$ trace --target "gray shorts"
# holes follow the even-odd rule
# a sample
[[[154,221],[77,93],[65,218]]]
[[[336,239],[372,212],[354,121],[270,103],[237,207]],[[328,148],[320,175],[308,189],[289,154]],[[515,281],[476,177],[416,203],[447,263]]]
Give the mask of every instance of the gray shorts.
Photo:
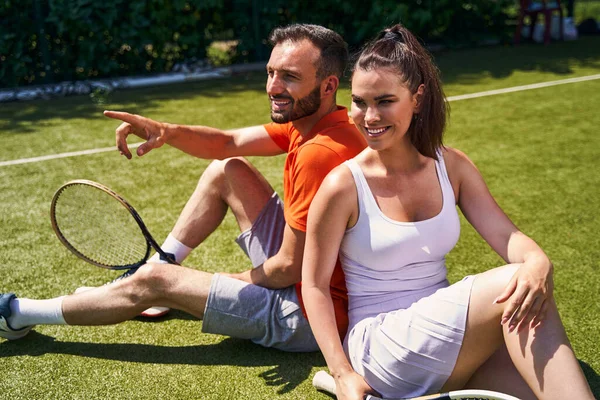
[[[206,333],[220,334],[249,340],[266,347],[271,347],[286,351],[299,352],[318,351],[318,347],[307,320],[302,313],[294,286],[277,290],[273,290],[215,274],[212,280],[203,321],[202,331]],[[278,252],[281,245],[285,223],[282,202],[275,192],[251,228],[240,234],[236,241],[248,256],[254,267],[261,265],[264,261]]]

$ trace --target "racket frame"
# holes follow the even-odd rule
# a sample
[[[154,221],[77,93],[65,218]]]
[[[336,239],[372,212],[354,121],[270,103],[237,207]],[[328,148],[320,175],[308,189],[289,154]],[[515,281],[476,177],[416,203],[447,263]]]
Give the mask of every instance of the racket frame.
[[[107,269],[120,270],[135,268],[145,264],[149,257],[151,248],[158,252],[163,260],[173,264],[178,264],[171,256],[163,251],[150,233],[142,219],[136,210],[130,203],[117,193],[111,189],[97,182],[84,179],[77,179],[65,183],[56,191],[52,199],[50,209],[50,217],[53,230],[63,245],[78,257],[96,266]],[[90,186],[101,191],[111,196],[127,209],[138,225],[146,241],[147,245],[146,254],[139,262],[132,264],[120,266],[111,266],[103,264],[89,258],[76,249],[65,237],[61,231],[56,219],[55,211],[57,202],[64,190],[74,185],[79,185]]]

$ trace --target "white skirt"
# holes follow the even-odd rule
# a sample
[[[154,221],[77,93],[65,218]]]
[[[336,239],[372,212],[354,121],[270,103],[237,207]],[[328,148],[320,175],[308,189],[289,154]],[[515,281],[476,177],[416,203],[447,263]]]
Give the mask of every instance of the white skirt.
[[[408,308],[380,314],[375,317],[367,318],[359,322],[349,331],[345,343],[346,352],[355,371],[364,377],[367,383],[384,397],[414,397],[439,391],[452,373],[464,338],[470,294],[474,276],[470,276],[450,286],[438,290],[434,293],[417,301]]]

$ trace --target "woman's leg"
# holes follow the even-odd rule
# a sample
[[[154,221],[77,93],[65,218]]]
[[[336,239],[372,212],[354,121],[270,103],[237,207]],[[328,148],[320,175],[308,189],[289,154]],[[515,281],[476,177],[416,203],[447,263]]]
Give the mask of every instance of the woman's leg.
[[[546,317],[541,324],[534,329],[524,329],[518,334],[516,330],[509,334],[507,325],[501,326],[500,321],[506,303],[493,305],[494,300],[503,290],[518,267],[514,264],[485,272],[477,276],[473,284],[469,307],[465,336],[454,371],[444,386],[445,391],[464,387],[475,373],[504,343],[515,367],[537,398],[544,399],[594,399],[592,393],[569,343],[553,299],[549,300]],[[504,382],[506,389],[520,382]],[[491,371],[490,381],[496,379]],[[478,376],[479,381],[483,382],[484,376]]]
[[[503,343],[498,350],[476,370],[464,387],[466,389],[483,389],[501,392],[509,394],[523,400],[532,399],[536,399],[535,395],[518,371],[509,355],[508,350]]]

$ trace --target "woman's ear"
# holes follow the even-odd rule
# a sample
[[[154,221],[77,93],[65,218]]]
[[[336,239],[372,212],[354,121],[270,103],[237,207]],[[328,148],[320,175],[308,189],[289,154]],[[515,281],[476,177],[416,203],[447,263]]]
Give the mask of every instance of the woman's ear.
[[[415,108],[414,113],[416,114],[420,112],[422,103],[423,96],[425,91],[425,87],[424,84],[420,84],[413,96],[414,106]]]

